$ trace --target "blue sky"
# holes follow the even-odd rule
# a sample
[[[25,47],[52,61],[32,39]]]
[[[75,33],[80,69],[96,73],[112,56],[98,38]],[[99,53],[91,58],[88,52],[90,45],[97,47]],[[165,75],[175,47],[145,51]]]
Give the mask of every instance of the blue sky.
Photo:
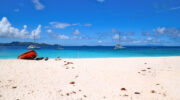
[[[119,33],[120,35],[121,45],[161,45],[176,46],[180,46],[180,0],[0,0],[0,42],[25,41],[33,41],[33,36],[37,37],[36,38],[36,42],[42,43],[43,42],[53,44],[58,43],[64,45],[114,45],[118,43]]]

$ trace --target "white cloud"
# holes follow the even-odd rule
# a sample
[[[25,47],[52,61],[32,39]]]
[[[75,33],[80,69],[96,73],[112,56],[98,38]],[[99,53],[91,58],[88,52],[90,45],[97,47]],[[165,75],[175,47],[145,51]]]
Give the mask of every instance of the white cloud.
[[[180,9],[180,6],[176,7],[170,8],[170,10],[175,10]]]
[[[32,30],[30,38],[35,38],[33,37],[37,38],[40,38],[41,29],[41,25],[38,25],[38,27],[36,29]]]
[[[17,8],[13,10],[15,11],[13,12],[19,12],[21,10]]]
[[[113,39],[119,39],[119,35],[117,34],[116,33],[113,37]]]
[[[134,44],[141,43],[143,42],[140,40],[136,40],[131,42]]]
[[[15,38],[32,38],[32,35],[33,34],[37,35],[36,36],[40,37],[40,35],[41,29],[40,31],[41,25],[39,25],[37,29],[32,31],[31,33],[32,33],[32,34],[28,34],[30,33],[27,31],[27,25],[24,25],[23,29],[20,30],[20,29],[13,27],[6,17],[3,17],[1,21],[0,19],[0,37]]]
[[[75,23],[71,25],[76,26],[78,25],[81,26],[81,24],[79,23]]]
[[[79,40],[83,39],[82,38],[80,35],[80,37],[76,36],[73,36],[72,39]]]
[[[39,0],[32,0],[33,4],[34,2],[35,7],[37,10],[41,10],[44,9],[44,5],[42,3],[41,4]]]
[[[169,28],[161,27],[163,28],[158,27],[157,29],[153,29],[154,33],[157,35],[163,35],[161,34],[165,35],[165,34],[169,36],[180,37],[180,29],[174,28]]]
[[[102,3],[103,2],[106,0],[97,0],[97,1]]]
[[[84,26],[85,26],[89,27],[93,25],[91,24],[84,24]]]
[[[54,38],[61,39],[65,39],[63,40],[67,39],[65,40],[69,39],[69,36],[67,36],[63,34],[55,33],[50,29],[46,30],[47,34],[48,32],[50,36]]]
[[[57,37],[60,39],[69,39],[69,37],[65,35],[58,35]]]
[[[122,37],[123,40],[127,40],[127,37],[125,36]]]
[[[52,30],[50,29],[47,30],[48,33],[52,33]]]
[[[102,43],[101,39],[100,41],[99,39],[98,43]]]
[[[81,34],[81,32],[77,29],[72,33],[75,35]]]
[[[169,34],[167,35],[175,37],[180,37],[180,29],[174,28],[167,28],[166,27],[165,34]]]
[[[152,40],[152,37],[148,37],[147,40],[150,40],[148,41]]]
[[[113,33],[117,33],[120,32],[116,29],[112,29],[111,32]]]
[[[72,39],[78,39],[78,37],[77,36],[73,36]]]
[[[53,26],[54,28],[58,28],[63,29],[67,27],[74,26],[84,26],[89,27],[93,25],[91,24],[87,24],[73,23],[73,24],[61,22],[50,22],[49,24]]]
[[[58,22],[50,22],[51,25],[55,28],[60,28],[61,29],[71,26],[71,24]]]
[[[15,38],[26,38],[28,34],[28,32],[26,30],[27,26],[25,24],[24,27],[22,30],[17,29],[19,28],[12,27],[10,23],[7,19],[6,17],[3,17],[1,21],[0,22],[0,37],[4,37]]]
[[[158,34],[164,34],[166,28],[164,27],[160,28],[162,27],[158,27],[157,29],[153,29],[154,32]]]

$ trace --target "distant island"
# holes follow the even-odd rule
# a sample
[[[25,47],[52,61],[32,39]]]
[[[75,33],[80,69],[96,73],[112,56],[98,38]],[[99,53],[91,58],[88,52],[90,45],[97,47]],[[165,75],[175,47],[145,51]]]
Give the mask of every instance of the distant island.
[[[41,43],[27,42],[22,42],[14,41],[16,42],[6,43],[0,43],[0,46],[27,46],[31,45],[42,46],[60,46],[62,45],[54,44]]]

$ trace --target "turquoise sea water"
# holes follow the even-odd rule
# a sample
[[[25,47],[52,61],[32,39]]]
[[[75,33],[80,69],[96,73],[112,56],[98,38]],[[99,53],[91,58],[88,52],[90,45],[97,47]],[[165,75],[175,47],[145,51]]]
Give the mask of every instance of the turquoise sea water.
[[[67,46],[62,50],[55,49],[58,47],[42,47],[39,49],[34,51],[36,51],[38,55],[38,57],[44,57],[55,58],[59,56],[59,57],[64,58],[103,58],[120,57],[153,57],[172,56],[180,56],[180,47],[162,47],[158,46],[154,47],[140,47],[130,46],[124,49],[116,50],[112,49],[115,47],[111,46],[71,46]],[[0,59],[15,59],[21,54],[29,50],[27,48],[26,46],[0,46]]]

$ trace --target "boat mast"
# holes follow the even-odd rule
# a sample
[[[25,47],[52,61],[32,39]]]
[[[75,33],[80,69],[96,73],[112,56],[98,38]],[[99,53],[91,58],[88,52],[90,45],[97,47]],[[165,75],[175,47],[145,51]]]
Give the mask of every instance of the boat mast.
[[[120,31],[119,33],[119,46],[120,44]]]
[[[35,33],[33,34],[34,36],[33,35],[34,38],[34,44],[35,42]]]

